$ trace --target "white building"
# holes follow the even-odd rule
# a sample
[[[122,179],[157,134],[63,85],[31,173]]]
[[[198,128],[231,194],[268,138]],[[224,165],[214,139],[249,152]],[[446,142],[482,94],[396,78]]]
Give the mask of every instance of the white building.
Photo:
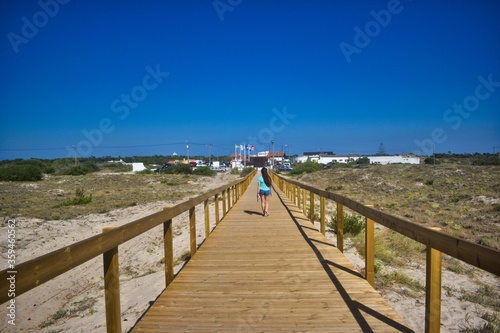
[[[353,155],[344,156],[330,155],[323,155],[319,154],[317,155],[301,156],[296,159],[296,162],[301,163],[308,161],[312,161],[317,162],[321,164],[327,164],[331,162],[338,163],[344,163],[355,162],[360,158],[365,156]],[[420,164],[420,158],[415,156],[405,155],[393,155],[389,156],[366,156],[369,159],[371,164],[382,164],[382,165],[399,163],[404,164]]]
[[[420,164],[420,158],[415,156],[403,155],[395,155],[393,156],[367,156],[370,160],[371,165],[372,164],[393,164],[397,163],[406,164]]]

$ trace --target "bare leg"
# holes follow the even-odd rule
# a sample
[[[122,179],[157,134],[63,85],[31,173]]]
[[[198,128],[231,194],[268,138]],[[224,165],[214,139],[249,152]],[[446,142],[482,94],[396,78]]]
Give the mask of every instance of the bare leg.
[[[261,208],[262,208],[263,215],[265,215],[266,207],[265,208],[266,201],[265,203],[266,199],[266,196],[262,195],[260,195]]]
[[[266,199],[262,200],[265,202],[264,207],[264,216],[269,216],[268,210],[269,208],[269,196],[262,196]]]

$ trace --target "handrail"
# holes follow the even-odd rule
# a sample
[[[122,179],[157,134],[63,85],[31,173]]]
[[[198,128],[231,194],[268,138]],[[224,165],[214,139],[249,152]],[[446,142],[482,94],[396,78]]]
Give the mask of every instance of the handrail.
[[[385,213],[356,201],[332,192],[321,190],[305,184],[285,178],[272,172],[273,179],[298,208],[302,205],[305,216],[306,210],[307,191],[309,190],[310,222],[314,224],[314,198],[315,194],[319,196],[321,209],[320,231],[325,234],[325,198],[337,202],[337,247],[343,252],[343,205],[365,217],[365,278],[373,287],[375,274],[374,269],[374,221],[409,238],[426,245],[426,288],[425,311],[425,332],[440,332],[441,308],[441,278],[442,270],[441,265],[442,259],[441,252],[496,275],[500,277],[500,251],[462,239],[441,233],[439,228],[429,228],[401,218]]]
[[[15,266],[15,293],[16,297],[90,260],[115,248],[133,238],[161,224],[170,221],[175,217],[191,209],[212,197],[219,198],[219,193],[224,193],[229,189],[244,183],[243,192],[246,188],[251,178],[255,175],[256,170],[242,179],[236,180],[227,185],[222,186],[172,207],[163,210],[129,223],[64,247]],[[10,300],[8,283],[0,283],[0,305]],[[0,271],[0,280],[5,281],[13,272],[12,268]],[[223,211],[224,216],[227,211]]]
[[[366,217],[409,238],[440,251],[453,257],[498,276],[500,276],[500,251],[456,237],[444,234],[432,229],[399,217],[394,216],[335,193],[318,189],[300,182],[288,179],[273,173],[274,176],[281,180],[320,196],[334,201]]]

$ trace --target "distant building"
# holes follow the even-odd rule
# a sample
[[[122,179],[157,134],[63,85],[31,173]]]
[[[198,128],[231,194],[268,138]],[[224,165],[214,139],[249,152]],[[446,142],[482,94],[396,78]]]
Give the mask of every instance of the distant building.
[[[336,155],[335,153],[331,152],[304,152],[303,156],[310,156],[325,155],[332,156]]]
[[[269,161],[271,161],[280,162],[280,163],[284,161],[286,156],[285,153],[286,152],[268,152],[268,157]]]
[[[370,160],[371,165],[372,164],[396,164],[400,163],[405,164],[420,164],[420,157],[419,157],[412,155],[394,155],[392,156],[367,156]]]
[[[327,164],[332,162],[337,163],[345,163],[354,162],[363,157],[358,154],[353,154],[341,156],[325,154],[307,155],[304,152],[304,156],[298,157],[295,161],[301,163],[308,161],[312,161],[317,162],[321,164]],[[394,155],[380,156],[362,156],[368,158],[371,164],[380,164],[384,165],[389,164],[420,164],[420,158],[413,155]]]

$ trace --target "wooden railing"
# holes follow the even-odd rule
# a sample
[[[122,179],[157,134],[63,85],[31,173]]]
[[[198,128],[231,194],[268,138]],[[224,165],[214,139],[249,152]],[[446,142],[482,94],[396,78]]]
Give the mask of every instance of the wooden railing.
[[[103,254],[104,282],[107,332],[121,332],[120,303],[118,262],[118,246],[163,223],[164,250],[165,260],[165,281],[166,287],[174,280],[174,269],[172,219],[189,210],[190,250],[192,256],[197,252],[195,206],[204,203],[205,225],[205,237],[208,238],[210,234],[209,199],[214,198],[216,226],[220,221],[220,212],[219,201],[222,201],[222,219],[226,215],[247,188],[256,171],[254,171],[244,178],[237,180],[177,205],[116,228],[105,228],[102,234],[91,237],[15,266],[15,269],[7,269],[0,272],[0,304],[11,301],[10,284],[5,282],[11,276],[15,276],[15,293],[16,297],[98,256]]]
[[[343,252],[344,237],[343,228],[343,206],[347,207],[365,217],[365,278],[373,287],[375,282],[374,255],[375,244],[374,229],[374,222],[378,223],[390,229],[425,245],[427,249],[426,266],[426,299],[425,332],[440,332],[441,304],[441,253],[447,254],[455,258],[491,273],[500,276],[500,251],[462,239],[441,233],[439,228],[429,228],[398,217],[393,216],[343,196],[328,191],[320,190],[311,186],[294,181],[273,173],[272,176],[274,181],[290,200],[307,216],[307,199],[309,195],[309,218],[312,224],[315,218],[315,195],[319,196],[320,206],[320,232],[325,234],[326,228],[326,199],[336,201],[337,211],[337,248]]]

